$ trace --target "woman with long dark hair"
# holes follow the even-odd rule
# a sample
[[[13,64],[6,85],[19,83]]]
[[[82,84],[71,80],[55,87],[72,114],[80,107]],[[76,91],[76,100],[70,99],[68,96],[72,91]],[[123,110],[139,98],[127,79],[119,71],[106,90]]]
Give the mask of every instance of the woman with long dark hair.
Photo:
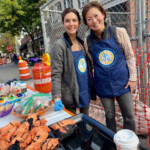
[[[89,113],[89,105],[91,97],[92,85],[92,75],[91,66],[88,65],[88,59],[85,55],[84,46],[84,42],[77,36],[77,32],[80,24],[80,18],[79,14],[77,10],[72,8],[68,8],[63,11],[62,16],[62,21],[64,28],[66,32],[64,33],[62,38],[57,40],[52,49],[50,54],[51,58],[52,80],[52,94],[55,101],[55,110],[60,110],[63,108],[63,104],[69,110],[74,113],[76,113],[76,108],[80,108],[80,112],[85,114],[88,115]]]

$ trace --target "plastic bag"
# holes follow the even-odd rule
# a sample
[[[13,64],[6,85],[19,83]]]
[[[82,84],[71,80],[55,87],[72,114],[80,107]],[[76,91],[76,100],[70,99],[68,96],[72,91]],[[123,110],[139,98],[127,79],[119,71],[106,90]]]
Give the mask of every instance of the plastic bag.
[[[136,127],[137,133],[141,133],[148,134],[150,126],[150,108],[142,102],[140,101],[136,101],[135,110],[136,110],[135,113],[135,117]]]
[[[16,113],[23,114],[23,115],[32,113],[36,113],[37,111],[42,110],[47,108],[51,105],[52,97],[50,93],[46,94],[40,93],[35,93],[31,95],[22,99],[20,102],[15,104],[14,108]]]

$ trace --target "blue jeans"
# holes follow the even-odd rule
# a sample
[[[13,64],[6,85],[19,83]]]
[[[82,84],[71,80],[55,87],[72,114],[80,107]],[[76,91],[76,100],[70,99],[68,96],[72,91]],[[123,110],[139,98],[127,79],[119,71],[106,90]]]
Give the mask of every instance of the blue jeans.
[[[135,132],[136,130],[134,115],[134,107],[132,95],[133,94],[127,93],[126,94],[116,97],[118,103],[120,107],[121,112],[123,117],[124,123],[123,121],[123,125],[125,129],[129,129]],[[113,131],[116,132],[116,126],[115,113],[115,109],[114,98],[100,98],[105,111],[106,123],[107,127]]]

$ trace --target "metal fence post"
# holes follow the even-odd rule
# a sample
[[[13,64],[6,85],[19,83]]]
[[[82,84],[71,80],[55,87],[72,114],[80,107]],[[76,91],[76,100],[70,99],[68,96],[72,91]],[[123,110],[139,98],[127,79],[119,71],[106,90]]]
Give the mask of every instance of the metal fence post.
[[[147,60],[147,54],[146,39],[147,41],[146,34],[146,22],[145,18],[146,18],[145,12],[146,14],[145,3],[146,3],[145,0],[142,1],[144,2],[141,2],[141,14],[142,28],[142,42],[143,46],[142,44],[143,48],[143,65],[145,65],[145,69],[142,71],[144,71],[143,76],[143,80],[144,80],[143,82],[144,86],[145,100],[144,100],[149,107],[149,103],[148,96],[146,100],[146,93],[149,91],[146,91],[148,80],[148,68],[146,67],[147,65],[145,64]]]
[[[149,104],[149,103],[146,99],[146,89],[148,81],[148,69],[146,67],[146,60],[147,56],[146,49],[146,45],[145,30],[146,32],[145,23],[145,0],[137,0],[137,16],[138,28],[137,26],[138,32],[138,39],[139,51],[142,56],[140,58],[140,68],[139,66],[140,75],[141,79],[140,77],[140,100],[142,100],[142,101],[147,103],[148,106]]]
[[[48,43],[47,42],[46,31],[44,18],[44,14],[42,8],[40,8],[41,19],[42,27],[43,34],[44,42],[44,52],[48,52],[49,50]]]
[[[147,95],[148,93],[147,97],[148,95],[148,100],[149,106],[150,108],[150,57],[149,59],[150,55],[149,42],[150,33],[149,35],[149,31],[150,22],[149,17],[149,12],[150,14],[149,7],[150,1],[148,0],[146,0],[147,5],[146,6],[146,12],[145,23],[146,29],[145,33],[145,37],[147,41],[146,42],[147,48],[146,46],[147,56],[148,60],[147,58],[148,64],[147,64],[148,78],[148,82],[147,86],[148,90]]]
[[[139,53],[142,54],[143,46],[143,37],[142,28],[143,30],[142,25],[142,15],[141,17],[142,13],[142,4],[141,0],[137,0],[137,25],[138,25],[137,27],[138,31],[137,29],[138,39]],[[144,74],[142,70],[143,63],[144,61],[143,57],[144,56],[140,57],[140,68],[139,66],[140,75],[141,79],[139,80],[140,84],[139,82],[140,92],[139,99],[144,101],[143,97],[144,99]]]

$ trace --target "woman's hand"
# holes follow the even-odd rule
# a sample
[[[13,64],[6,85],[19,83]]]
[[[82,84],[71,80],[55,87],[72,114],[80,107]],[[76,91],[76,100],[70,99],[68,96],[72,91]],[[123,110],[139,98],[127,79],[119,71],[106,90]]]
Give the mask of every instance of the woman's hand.
[[[130,88],[130,92],[132,95],[136,86],[136,81],[128,81],[127,85],[125,87],[126,90],[129,86]]]
[[[55,105],[54,109],[55,111],[59,111],[63,109],[64,105],[62,103],[61,99],[57,99],[59,100],[55,100]]]

